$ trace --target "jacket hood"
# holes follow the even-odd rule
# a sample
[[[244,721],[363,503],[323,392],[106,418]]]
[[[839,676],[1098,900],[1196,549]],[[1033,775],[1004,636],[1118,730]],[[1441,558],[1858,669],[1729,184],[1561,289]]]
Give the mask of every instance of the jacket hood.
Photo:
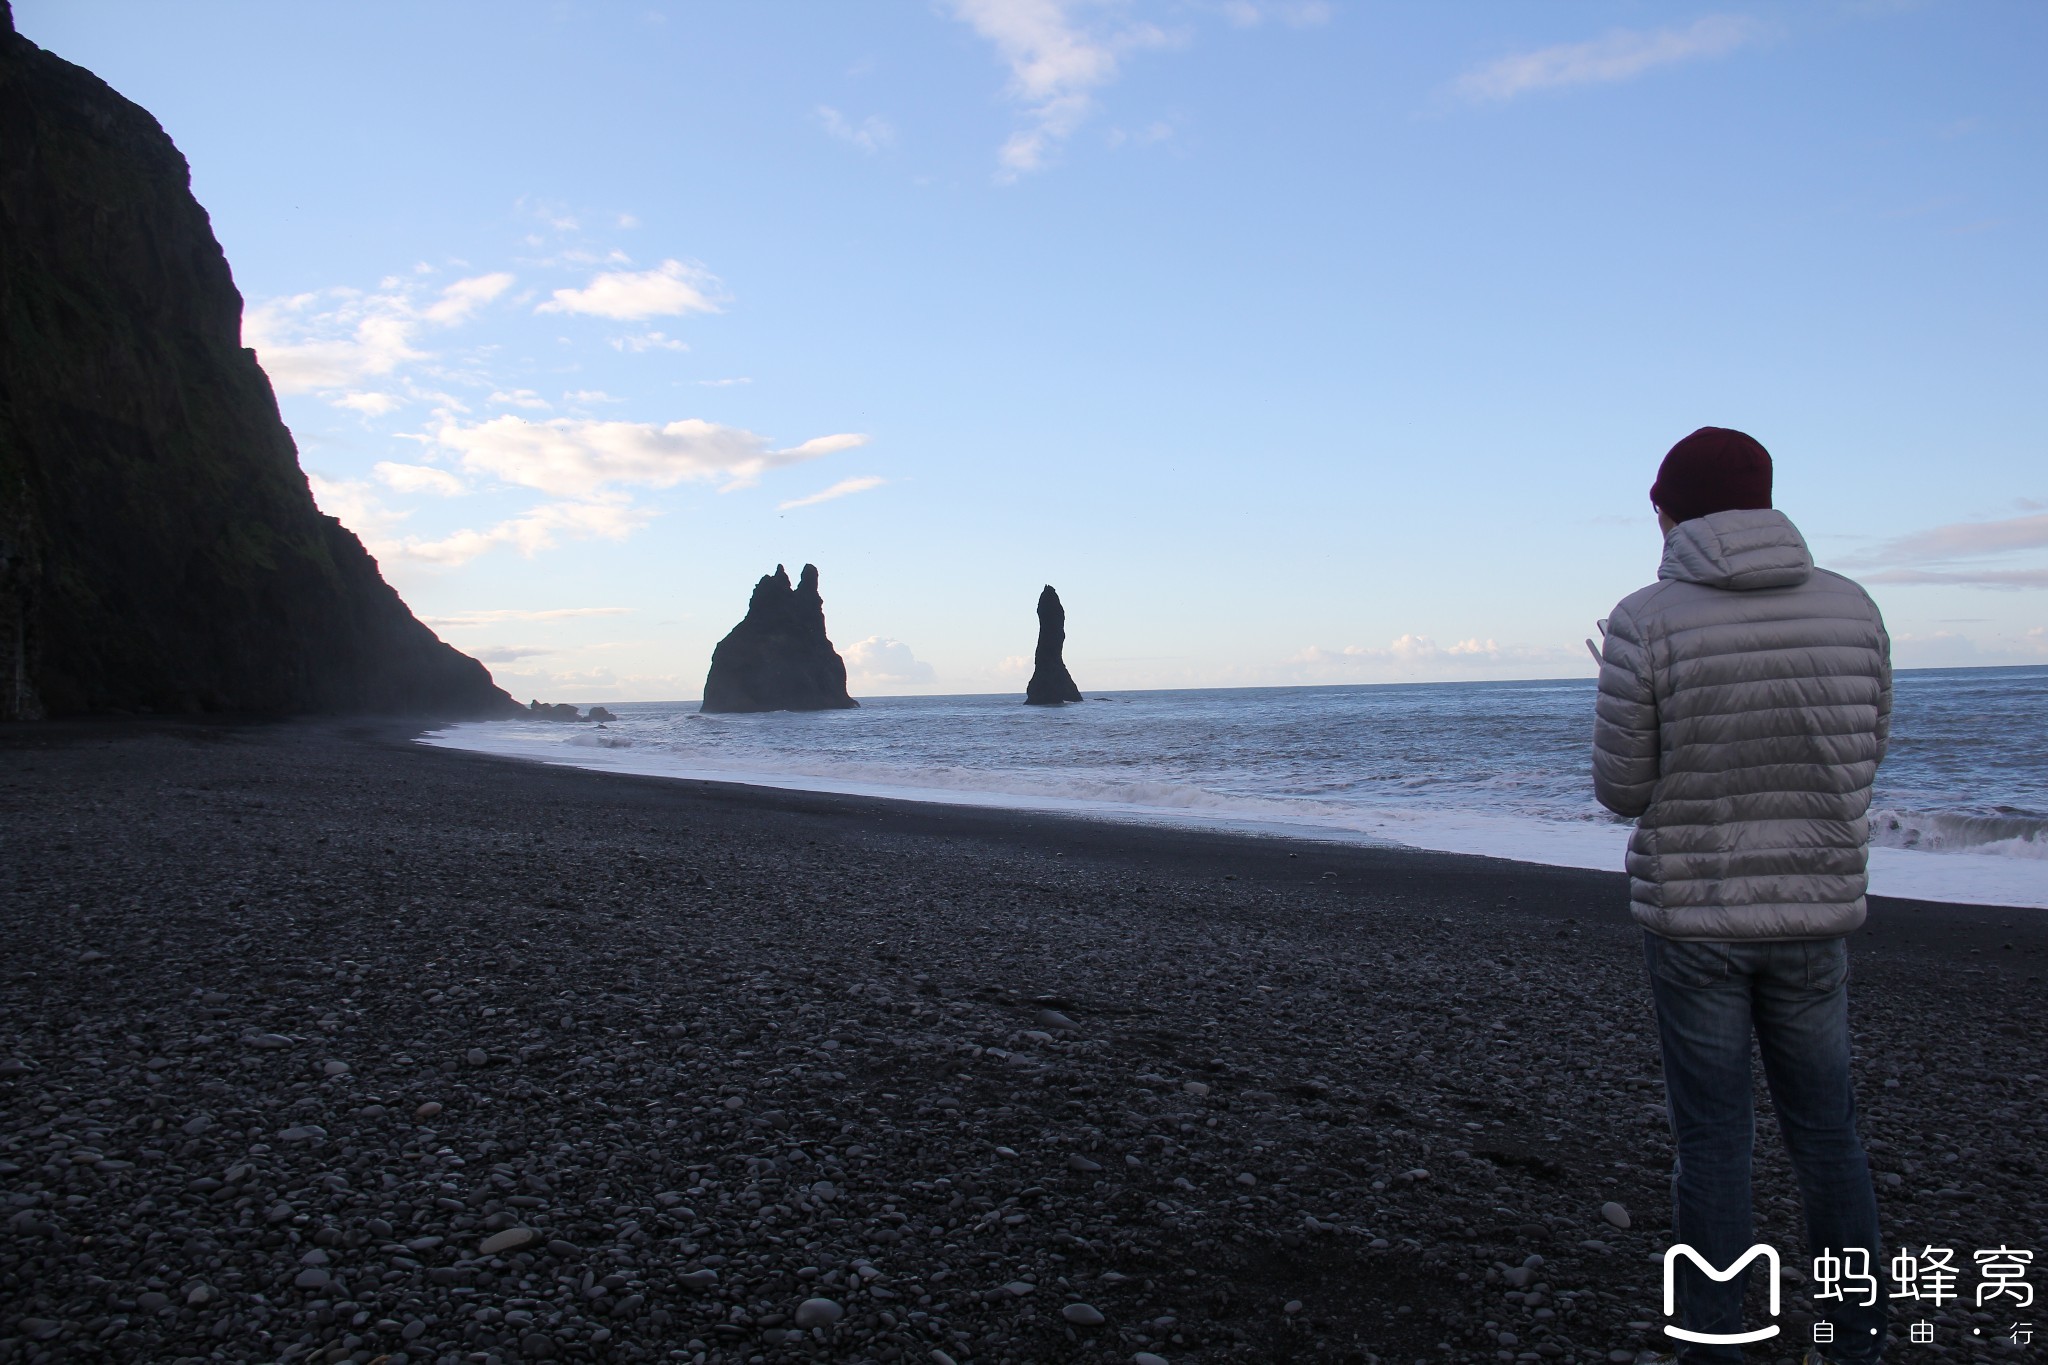
[[[1682,522],[1668,533],[1658,577],[1736,591],[1797,586],[1813,574],[1813,559],[1801,534],[1784,514],[1774,509],[1734,509]]]

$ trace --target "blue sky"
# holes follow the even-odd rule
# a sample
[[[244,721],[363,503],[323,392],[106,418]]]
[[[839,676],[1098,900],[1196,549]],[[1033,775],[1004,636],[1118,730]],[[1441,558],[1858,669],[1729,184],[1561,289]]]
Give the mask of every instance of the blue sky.
[[[360,532],[413,608],[524,700],[689,698],[760,573],[815,561],[856,694],[1022,690],[1043,582],[1068,602],[1071,668],[1085,689],[1583,675],[1592,620],[1654,574],[1659,542],[1645,493],[1663,450],[1702,423],[1748,429],[1778,457],[1778,497],[1826,563],[1871,584],[1908,665],[2048,662],[2048,254],[2044,254],[2048,8],[2037,4],[1369,4],[1297,0],[948,0],[883,4],[262,4],[15,0],[19,30],[151,109],[182,148],[248,304],[244,333],[269,369],[322,505]]]

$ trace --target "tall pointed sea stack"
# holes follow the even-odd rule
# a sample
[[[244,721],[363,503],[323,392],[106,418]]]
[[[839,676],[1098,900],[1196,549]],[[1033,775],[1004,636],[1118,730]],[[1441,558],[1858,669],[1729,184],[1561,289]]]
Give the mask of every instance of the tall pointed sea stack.
[[[1036,608],[1040,624],[1033,674],[1027,686],[1026,704],[1051,705],[1082,701],[1083,697],[1064,663],[1065,611],[1057,593],[1051,585],[1045,585]]]
[[[806,564],[794,589],[782,565],[757,582],[746,617],[716,646],[705,685],[701,711],[722,713],[847,709],[859,706],[847,693],[845,665],[827,636],[816,566]]]
[[[449,716],[506,715],[517,709],[480,664],[445,645],[405,607],[356,537],[316,508],[267,378],[241,340],[242,302],[181,155],[154,119],[94,76],[17,35],[9,6],[0,0],[0,682],[0,720],[113,711],[290,713],[395,712]]]

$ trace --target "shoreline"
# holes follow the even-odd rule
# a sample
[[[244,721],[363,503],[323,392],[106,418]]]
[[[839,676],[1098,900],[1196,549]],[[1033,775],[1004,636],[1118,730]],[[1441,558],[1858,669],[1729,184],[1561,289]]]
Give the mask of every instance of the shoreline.
[[[1373,806],[1222,792],[1168,784],[1178,799],[1067,795],[1013,773],[989,772],[978,783],[950,770],[930,785],[878,775],[819,772],[708,768],[632,739],[606,739],[604,729],[510,734],[488,724],[434,726],[417,740],[427,746],[553,766],[718,786],[767,788],[916,804],[976,808],[1182,829],[1210,836],[1244,834],[1321,843],[1406,849],[1600,872],[1622,867],[1629,829],[1590,805],[1583,819],[1561,820],[1500,810],[1404,804]],[[1868,852],[1874,893],[1887,898],[2034,911],[2048,910],[2048,863],[2028,857],[1962,850],[1936,851],[1873,843]],[[1888,808],[1872,809],[1872,825],[1897,814]]]
[[[1440,854],[604,773],[420,746],[404,723],[118,721],[0,729],[0,929],[16,947],[0,986],[0,1182],[26,1235],[0,1246],[0,1359],[493,1360],[917,1361],[1208,1361],[1609,1360],[1652,1344],[1667,1210],[1668,1145],[1638,942],[1621,876]],[[1854,943],[1858,1082],[1889,1238],[1977,1247],[2048,1242],[2048,1047],[2038,1026],[2048,929],[2027,912],[1877,899]],[[1789,1172],[1766,1119],[1757,1164],[1761,1232],[1799,1260]],[[836,1304],[835,1324],[797,1330],[808,1297]],[[1976,1359],[1960,1324],[1928,1358]],[[1500,1280],[1536,1256],[1534,1302]],[[483,1238],[523,1227],[532,1241],[484,1253]],[[1631,1211],[1627,1231],[1602,1219],[1607,1200]]]
[[[937,821],[939,812],[972,812],[988,818],[980,822],[970,818],[967,826],[995,834],[1019,822],[1040,820],[1078,825],[1104,825],[1132,831],[1150,830],[1192,841],[1219,840],[1275,841],[1292,846],[1330,850],[1345,849],[1392,856],[1470,860],[1480,864],[1614,879],[1625,903],[1625,873],[1564,862],[1545,862],[1473,852],[1431,849],[1333,828],[1320,835],[1313,826],[1260,825],[1227,817],[1125,808],[1094,810],[1049,808],[1019,796],[1008,803],[963,795],[956,799],[783,785],[770,773],[750,781],[675,773],[637,772],[542,754],[513,754],[446,743],[434,738],[448,727],[422,726],[408,737],[419,747],[500,763],[575,771],[618,780],[663,783],[743,802],[759,792],[829,801],[868,802],[906,812],[925,812],[924,820]],[[2046,907],[1874,893],[1868,898],[1874,911],[1879,904],[1977,912],[1984,915],[2037,914]],[[1978,854],[1920,854],[1924,858],[1969,858]],[[1876,855],[1902,852],[1879,848]]]

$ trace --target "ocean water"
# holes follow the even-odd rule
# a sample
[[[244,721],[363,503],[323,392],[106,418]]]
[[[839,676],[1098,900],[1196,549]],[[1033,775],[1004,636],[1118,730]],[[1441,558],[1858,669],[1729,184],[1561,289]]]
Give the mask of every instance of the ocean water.
[[[1629,827],[1593,801],[1590,782],[1592,680],[1091,693],[1089,702],[1058,708],[1026,708],[1016,696],[876,698],[849,712],[704,716],[695,702],[611,704],[620,719],[604,726],[521,720],[458,725],[426,737],[433,744],[613,771],[1228,828],[1501,857],[1563,866],[1620,869]],[[1893,742],[1872,805],[1872,889],[1889,894],[1968,903],[2048,908],[2048,668],[1901,671],[1896,676]]]

